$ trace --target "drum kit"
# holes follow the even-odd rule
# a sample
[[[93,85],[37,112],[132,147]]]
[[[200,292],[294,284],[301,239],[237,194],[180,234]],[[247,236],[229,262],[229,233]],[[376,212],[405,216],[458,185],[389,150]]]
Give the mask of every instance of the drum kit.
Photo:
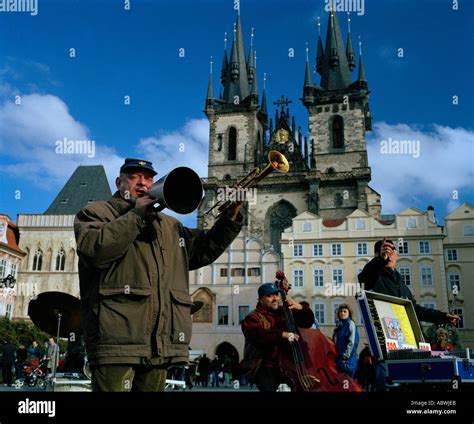
[[[56,334],[56,340],[58,343],[59,338],[67,338],[70,346],[81,344],[82,337],[80,304],[80,300],[74,296],[61,292],[45,292],[40,294],[30,301],[28,308],[28,314],[35,325],[43,331],[49,334]],[[91,376],[87,360],[87,356],[84,354],[79,362],[83,364],[82,369],[69,369],[68,372],[57,372],[58,357],[53,363],[52,374],[48,375],[45,386],[46,389],[52,391],[91,391]],[[66,357],[66,364],[74,352],[69,348]],[[59,358],[59,349],[57,349],[57,354]],[[80,349],[84,353],[84,349]]]

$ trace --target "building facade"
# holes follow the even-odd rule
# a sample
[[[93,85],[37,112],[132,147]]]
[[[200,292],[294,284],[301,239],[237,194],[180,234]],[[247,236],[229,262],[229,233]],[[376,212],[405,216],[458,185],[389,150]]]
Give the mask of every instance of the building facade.
[[[262,240],[248,235],[245,227],[225,252],[212,264],[194,271],[190,271],[190,291],[193,301],[203,302],[203,307],[193,315],[193,331],[191,343],[192,350],[202,350],[212,357],[217,353],[222,359],[226,354],[237,360],[243,356],[244,338],[241,330],[240,323],[247,314],[256,307],[257,299],[257,289],[261,283],[274,281],[276,271],[280,268],[280,255],[273,250],[266,248]]]
[[[44,214],[22,214],[18,215],[17,225],[21,235],[20,247],[26,254],[22,261],[18,274],[16,299],[13,318],[18,319],[28,319],[28,304],[33,297],[43,292],[52,291],[64,292],[79,297],[78,257],[77,256],[73,224],[75,216],[80,209],[89,203],[99,200],[106,200],[110,198],[111,194],[103,166],[79,166],[75,171]]]
[[[9,318],[13,317],[13,311],[17,293],[17,274],[22,260],[26,254],[18,247],[20,236],[18,229],[6,214],[0,214],[0,317],[5,316]]]
[[[466,202],[449,214],[445,219],[445,224],[444,231],[445,237],[443,245],[445,266],[449,305],[450,309],[461,316],[460,331],[460,336],[466,346],[474,347],[474,310],[473,306],[474,294],[474,205],[470,203]]]

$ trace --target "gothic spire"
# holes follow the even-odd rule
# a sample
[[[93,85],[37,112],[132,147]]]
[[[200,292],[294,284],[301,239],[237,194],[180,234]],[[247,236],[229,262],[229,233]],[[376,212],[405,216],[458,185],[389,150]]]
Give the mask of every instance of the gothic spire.
[[[311,75],[309,63],[309,54],[308,43],[306,43],[306,57],[305,74],[304,87],[311,87],[313,84],[311,79]]]
[[[262,97],[261,110],[264,115],[268,115],[267,110],[266,88],[266,73],[264,73],[263,86]]]
[[[328,27],[326,41],[325,53],[323,59],[321,78],[321,86],[327,90],[342,90],[347,88],[351,83],[351,74],[348,63],[338,19],[336,13],[332,10],[329,15]]]
[[[224,92],[224,102],[232,104],[240,104],[249,94],[249,88],[247,72],[247,66],[245,57],[245,53],[240,15],[240,11],[239,11],[236,24],[234,26],[234,34],[230,62],[229,71],[227,75]]]
[[[212,57],[211,55],[210,64],[210,72],[209,77],[207,94],[206,101],[206,108],[213,108],[214,101],[213,96],[213,84],[212,80],[213,76],[212,71],[212,66],[213,64]]]
[[[226,78],[228,72],[228,68],[227,47],[227,32],[225,32],[224,35],[224,52],[221,71],[220,82],[221,89],[225,86]],[[222,97],[222,91],[221,91],[220,96],[221,99]]]
[[[324,53],[324,51],[321,38],[321,32],[320,17],[317,18],[318,34],[318,42],[317,53],[316,70],[321,76],[322,74]]]
[[[355,58],[351,39],[351,35],[350,22],[351,22],[349,14],[348,15],[348,33],[346,47],[346,54],[349,68],[351,72],[353,71],[356,65],[355,62]]]
[[[358,80],[366,82],[365,75],[364,67],[363,63],[362,50],[362,43],[359,36],[359,69]]]

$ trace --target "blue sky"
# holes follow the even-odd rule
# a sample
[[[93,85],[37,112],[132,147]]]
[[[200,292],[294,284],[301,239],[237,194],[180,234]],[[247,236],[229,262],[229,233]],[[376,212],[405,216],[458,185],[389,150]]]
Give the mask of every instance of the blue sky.
[[[38,0],[38,16],[25,13],[0,13],[0,137],[1,211],[15,219],[17,213],[43,213],[78,164],[103,164],[111,182],[124,157],[148,157],[162,175],[178,165],[192,166],[203,177],[207,175],[208,123],[203,113],[208,77],[210,56],[214,56],[214,88],[216,93],[222,58],[224,31],[228,33],[230,47],[235,13],[233,0],[173,1],[130,0],[130,10],[125,10],[123,0]],[[434,205],[438,219],[466,200],[474,203],[473,48],[474,1],[460,0],[458,10],[453,10],[453,0],[364,0],[364,15],[351,12],[353,44],[361,35],[366,75],[371,92],[370,103],[375,131],[368,133],[369,164],[372,168],[372,187],[382,194],[383,213],[396,213],[411,205],[425,211],[428,205]],[[283,94],[292,100],[291,110],[306,134],[308,128],[308,115],[301,102],[305,60],[305,42],[309,43],[311,65],[314,66],[317,36],[316,17],[320,15],[324,39],[328,22],[324,0],[241,0],[241,15],[247,52],[251,27],[255,28],[254,48],[257,52],[257,73],[261,90],[263,73],[267,72],[267,99],[271,103]],[[55,155],[55,142],[64,138],[95,140],[95,155]],[[381,154],[380,142],[389,139],[420,140],[420,157]],[[346,14],[341,12],[338,16],[346,39]],[[192,226],[195,217],[185,217],[185,222]],[[185,142],[185,152],[178,151],[179,142]],[[22,105],[13,104],[18,94]],[[131,105],[123,104],[128,94]],[[453,96],[458,96],[458,105],[453,104]],[[75,49],[75,57],[70,57],[70,49]],[[294,57],[289,57],[289,49],[294,49]],[[317,83],[320,75],[312,74]]]

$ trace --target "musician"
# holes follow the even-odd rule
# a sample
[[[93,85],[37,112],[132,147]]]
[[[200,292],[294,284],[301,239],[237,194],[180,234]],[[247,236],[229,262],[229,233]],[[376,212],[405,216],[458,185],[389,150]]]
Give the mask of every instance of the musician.
[[[374,248],[375,257],[367,264],[358,276],[359,283],[363,284],[365,289],[384,294],[408,299],[413,303],[414,309],[418,319],[421,321],[432,322],[437,324],[450,323],[454,325],[460,320],[459,316],[434,309],[423,307],[417,303],[410,290],[403,281],[401,275],[396,269],[398,257],[397,251],[393,241],[385,239],[376,242]],[[383,362],[375,363],[376,371],[376,391],[386,391],[386,386],[385,380],[386,372],[385,365]]]
[[[146,194],[156,173],[150,161],[126,159],[116,180],[117,191],[110,200],[90,203],[76,215],[74,226],[78,251],[82,318],[87,353],[92,375],[92,385],[94,391],[164,391],[167,366],[187,363],[189,355],[188,348],[191,336],[191,299],[189,295],[188,275],[190,270],[208,265],[221,255],[238,234],[241,228],[242,217],[239,212],[242,203],[233,203],[209,231],[185,228],[176,218],[151,210],[156,201]]]
[[[298,334],[285,331],[286,325],[283,309],[280,303],[280,292],[274,283],[265,283],[258,288],[258,301],[256,309],[249,314],[243,321],[241,326],[245,339],[244,362],[244,370],[248,373],[250,381],[254,382],[258,389],[263,392],[275,392],[280,384],[284,383],[289,384],[283,377],[279,367],[279,352],[281,344],[297,342],[299,338]],[[287,297],[288,308],[292,311],[296,325],[305,328],[311,327],[314,322],[314,315],[310,308]]]

